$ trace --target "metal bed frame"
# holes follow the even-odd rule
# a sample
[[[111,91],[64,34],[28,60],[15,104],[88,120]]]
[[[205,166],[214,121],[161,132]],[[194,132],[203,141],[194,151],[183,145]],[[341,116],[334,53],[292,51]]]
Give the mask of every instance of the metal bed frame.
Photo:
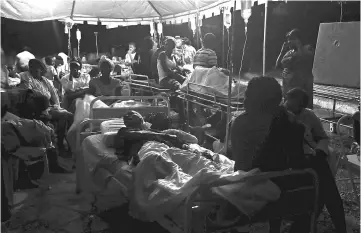
[[[299,174],[308,174],[312,176],[313,180],[313,186],[302,187],[294,191],[310,190],[314,190],[314,204],[313,209],[308,211],[312,212],[311,226],[312,226],[311,232],[316,233],[316,215],[319,192],[319,186],[317,174],[313,170],[305,169],[306,170],[292,171],[288,170],[286,171],[262,173],[249,176],[233,182],[227,181],[221,183],[217,182],[210,184],[204,184],[198,187],[184,202],[184,225],[180,226],[172,220],[169,216],[165,216],[157,221],[162,227],[172,232],[181,232],[192,233],[192,222],[193,210],[198,209],[194,207],[212,204],[212,205],[216,204],[218,199],[211,200],[207,199],[202,200],[198,199],[200,193],[209,192],[210,188],[215,187],[223,186],[228,184],[232,184],[249,181],[250,182],[257,182],[277,177]],[[76,182],[76,192],[79,193],[82,191],[81,186],[81,179],[83,178],[85,166],[84,161],[81,161],[79,157],[82,152],[81,142],[88,136],[94,134],[94,132],[83,132],[84,128],[89,125],[98,124],[114,116],[113,112],[109,117],[102,114],[94,114],[93,112],[92,117],[101,117],[104,119],[85,119],[82,123],[77,126],[76,145],[76,173],[77,177]],[[147,100],[161,98],[163,97],[116,97],[98,97],[92,101],[91,105],[92,113],[95,109],[93,107],[95,101],[103,99],[118,99],[123,100],[136,99],[140,100],[144,99]],[[111,180],[115,181],[119,186],[121,191],[121,195],[127,199],[127,187],[109,172],[107,183]],[[248,219],[248,223],[253,223],[257,222],[257,219]],[[106,108],[100,108],[98,111],[106,110]],[[114,109],[118,111],[117,117],[119,117],[119,109]],[[205,220],[207,216],[203,216]],[[204,222],[204,226],[206,226],[206,222]],[[146,113],[150,113],[147,110]]]
[[[317,210],[319,193],[319,183],[317,174],[312,169],[307,169],[303,170],[292,170],[273,172],[266,172],[248,176],[236,181],[228,181],[216,182],[209,184],[202,184],[193,191],[184,202],[183,208],[184,214],[184,225],[179,225],[168,216],[164,216],[156,221],[164,228],[170,232],[175,233],[193,233],[194,213],[199,208],[214,206],[221,201],[221,198],[213,198],[199,199],[199,195],[203,193],[209,193],[211,188],[240,183],[245,182],[259,182],[268,180],[274,178],[294,175],[307,174],[312,176],[313,182],[313,186],[306,186],[290,191],[293,192],[309,190],[314,192],[314,198],[313,209],[307,210],[312,213],[311,220],[311,233],[316,233],[316,222],[317,218],[316,214]],[[100,123],[109,119],[85,119],[77,128],[77,152],[82,154],[81,144],[82,140],[93,133],[90,132],[83,132],[85,127],[94,123]],[[129,201],[128,194],[128,188],[112,174],[107,171],[108,182],[113,181],[119,186],[121,192],[120,195]],[[79,176],[83,175],[79,173],[85,169],[84,162],[77,158],[77,193],[81,192]],[[225,227],[228,229],[254,223],[261,221],[265,221],[270,219],[254,219],[247,219],[246,223],[242,222],[242,225],[236,225]],[[206,221],[201,224],[205,227],[204,232],[208,232],[206,219],[208,214],[206,214],[199,220]],[[224,229],[218,229],[211,232],[220,232]]]

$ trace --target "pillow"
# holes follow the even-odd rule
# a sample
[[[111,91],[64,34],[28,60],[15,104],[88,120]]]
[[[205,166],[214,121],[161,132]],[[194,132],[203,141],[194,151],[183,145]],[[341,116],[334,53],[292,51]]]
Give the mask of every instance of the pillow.
[[[101,123],[100,127],[102,134],[104,134],[108,132],[118,132],[119,129],[123,127],[125,127],[123,118],[119,118],[121,119],[115,119],[104,121]]]

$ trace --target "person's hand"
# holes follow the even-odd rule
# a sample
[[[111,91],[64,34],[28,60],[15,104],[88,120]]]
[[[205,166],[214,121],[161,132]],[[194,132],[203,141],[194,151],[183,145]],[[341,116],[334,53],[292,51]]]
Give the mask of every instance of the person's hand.
[[[226,75],[229,76],[230,75],[230,71],[227,69],[221,68],[220,71]]]

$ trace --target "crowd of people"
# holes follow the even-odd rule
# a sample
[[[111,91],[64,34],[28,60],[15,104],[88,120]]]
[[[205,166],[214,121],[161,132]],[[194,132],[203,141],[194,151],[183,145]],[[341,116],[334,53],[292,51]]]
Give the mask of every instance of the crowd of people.
[[[249,171],[253,168],[259,168],[263,171],[270,171],[294,168],[313,168],[320,178],[320,199],[319,214],[325,205],[329,211],[337,232],[346,233],[346,226],[342,201],[334,179],[335,172],[330,161],[330,154],[328,150],[328,138],[319,119],[312,110],[313,96],[313,81],[310,63],[313,51],[310,47],[303,44],[299,30],[292,30],[287,36],[275,66],[283,69],[283,89],[274,77],[255,77],[248,83],[244,101],[245,111],[234,120],[231,127],[231,138],[232,158],[235,162],[235,170]],[[2,111],[8,111],[22,118],[33,119],[52,123],[57,137],[57,148],[60,152],[65,150],[64,145],[67,132],[72,123],[76,109],[75,100],[83,97],[87,94],[95,96],[122,96],[122,81],[112,74],[121,72],[115,67],[120,59],[115,57],[109,58],[105,56],[97,59],[97,65],[88,74],[81,69],[88,58],[68,58],[62,54],[46,57],[42,60],[37,58],[26,49],[16,56],[15,64],[7,64],[2,71],[2,90],[9,89],[8,78],[19,79],[18,88],[25,90],[21,105],[8,106],[10,102],[2,103]],[[139,50],[134,42],[129,44],[129,50],[124,59],[124,64],[132,68],[134,73],[147,75],[162,87],[177,91],[186,79],[187,74],[198,67],[211,68],[217,65],[217,56],[215,52],[215,34],[208,33],[203,38],[201,47],[197,52],[187,38],[173,37],[166,37],[159,49],[151,37],[144,38]],[[294,226],[290,232],[309,232],[309,215],[303,215],[295,220]],[[272,222],[270,232],[279,232],[280,222]],[[282,189],[293,181],[274,180]]]

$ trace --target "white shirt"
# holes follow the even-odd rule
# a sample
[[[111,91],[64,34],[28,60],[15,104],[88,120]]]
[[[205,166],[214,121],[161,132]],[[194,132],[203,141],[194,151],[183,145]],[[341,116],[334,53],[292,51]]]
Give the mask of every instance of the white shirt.
[[[54,67],[55,66],[52,66],[46,65],[47,70],[44,76],[49,80],[52,81],[54,81],[54,76],[57,75],[58,75],[58,73]]]
[[[64,91],[73,91],[81,89],[88,88],[89,87],[90,77],[89,75],[85,73],[81,73],[80,77],[78,78],[73,78],[72,81],[69,80],[70,74],[65,75],[61,80],[62,88],[63,86]]]
[[[35,59],[35,56],[29,52],[28,51],[24,51],[16,55],[16,64],[19,64],[20,67],[24,67],[28,66],[28,64],[31,59]]]
[[[125,62],[129,62],[130,63],[134,60],[136,53],[132,53],[132,54],[127,53],[125,57]]]

